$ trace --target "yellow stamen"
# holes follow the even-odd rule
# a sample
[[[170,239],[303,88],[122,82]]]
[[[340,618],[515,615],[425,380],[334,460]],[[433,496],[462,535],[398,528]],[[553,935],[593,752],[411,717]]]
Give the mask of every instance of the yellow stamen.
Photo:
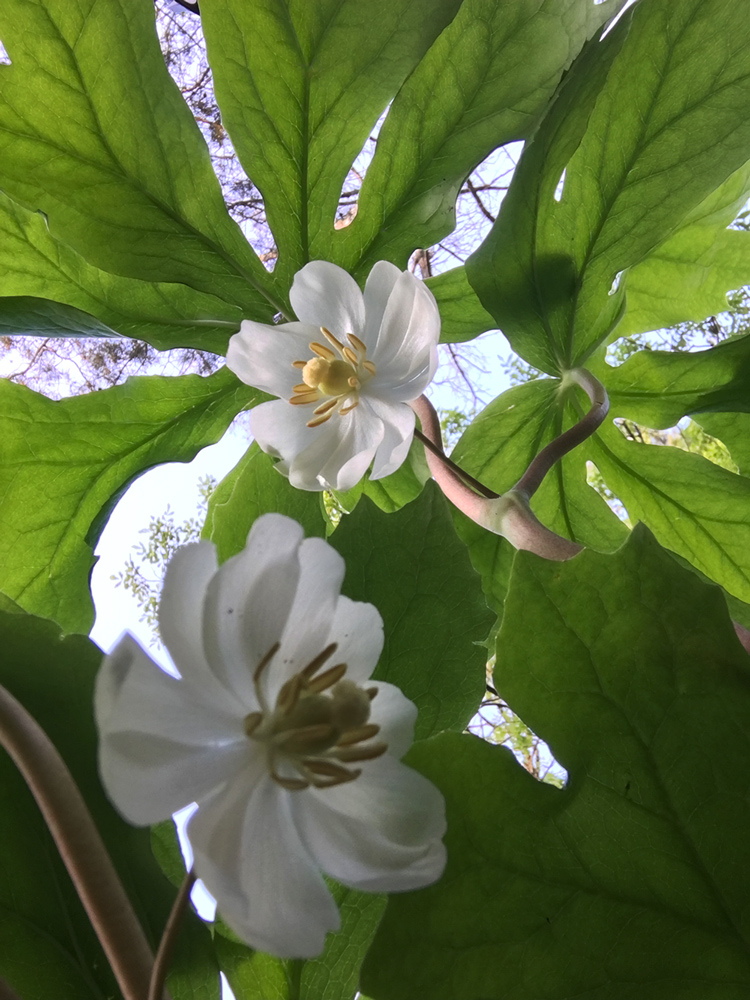
[[[289,402],[294,405],[306,405],[306,404],[318,401],[320,397],[317,390],[308,390],[305,394],[301,393],[290,398]]]
[[[379,733],[380,726],[372,723],[368,723],[343,734],[336,745],[338,747],[346,747],[370,739]]]
[[[376,373],[376,367],[373,362],[368,360],[363,360],[362,365],[373,377]]]
[[[314,428],[321,425],[329,420],[333,414],[333,409],[326,412],[315,417],[306,423],[306,426],[310,428]]]
[[[339,351],[343,353],[344,349],[344,345],[325,327],[320,327],[320,329],[323,334],[329,341],[331,343],[339,349]]]
[[[362,355],[366,355],[367,348],[366,347],[362,340],[352,333],[347,334],[347,338],[352,346]]]
[[[356,399],[351,403],[347,406],[339,409],[339,414],[342,416],[354,409],[359,405],[359,399]]]
[[[293,368],[299,369],[303,369],[307,363],[306,361],[302,360],[297,360],[291,363]]]
[[[327,400],[315,409],[313,412],[316,416],[320,414],[327,413],[335,408],[338,402],[336,398],[331,399]]]
[[[292,390],[294,394],[307,393],[310,391],[311,387],[307,384],[303,382],[295,385]]]
[[[309,681],[309,689],[317,693],[324,691],[336,683],[346,674],[347,664],[340,663],[330,668],[323,673],[314,678]]]
[[[356,366],[359,362],[358,358],[354,351],[347,347],[343,347],[342,354],[343,352],[344,357],[352,366]]]
[[[334,752],[336,759],[345,762],[358,762],[368,760],[375,759],[387,751],[387,744],[380,742],[367,747],[363,746],[353,746],[337,748]]]
[[[327,360],[331,361],[336,359],[336,354],[328,347],[318,342],[311,342],[309,345],[310,350],[315,354]]]

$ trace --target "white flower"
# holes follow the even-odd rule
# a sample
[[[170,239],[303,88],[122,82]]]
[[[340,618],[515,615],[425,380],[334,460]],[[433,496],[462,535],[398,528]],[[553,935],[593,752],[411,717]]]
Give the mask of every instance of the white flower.
[[[251,430],[261,449],[282,460],[276,465],[295,487],[311,490],[353,488],[373,463],[371,478],[378,479],[395,472],[406,458],[414,433],[415,415],[407,403],[418,398],[434,377],[441,320],[434,297],[424,283],[386,261],[377,262],[368,277],[363,295],[352,276],[334,264],[314,260],[296,274],[289,297],[300,322],[269,326],[247,320],[229,342],[227,365],[246,383],[281,398],[255,407],[251,413]]]
[[[304,539],[300,525],[284,516],[269,513],[254,523],[245,550],[217,569],[214,545],[203,542],[180,549],[169,564],[159,611],[160,633],[182,677],[175,679],[162,671],[128,634],[104,661],[97,680],[95,705],[100,737],[100,772],[107,792],[125,818],[136,825],[154,824],[194,801],[200,806],[187,828],[197,872],[216,899],[221,915],[240,937],[254,947],[284,957],[308,958],[321,953],[327,932],[339,929],[339,914],[321,876],[321,870],[347,886],[377,892],[415,889],[438,880],[445,866],[443,798],[429,781],[399,761],[411,741],[416,707],[392,684],[369,681],[383,645],[382,619],[374,607],[339,595],[345,568],[341,557],[323,539]]]

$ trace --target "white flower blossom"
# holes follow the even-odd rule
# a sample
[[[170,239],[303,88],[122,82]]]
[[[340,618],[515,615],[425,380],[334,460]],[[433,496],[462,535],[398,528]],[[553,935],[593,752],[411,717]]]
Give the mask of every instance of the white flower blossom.
[[[280,459],[277,467],[295,487],[310,490],[353,488],[372,464],[371,478],[378,479],[395,472],[405,460],[414,434],[415,416],[408,403],[418,398],[434,377],[441,320],[434,297],[423,282],[385,261],[377,262],[368,277],[363,294],[352,276],[334,264],[314,260],[296,274],[289,296],[299,322],[270,326],[247,320],[229,342],[227,365],[246,383],[281,398],[255,407],[251,412],[251,430],[261,449]]]
[[[217,569],[214,544],[203,542],[179,549],[168,566],[159,613],[161,636],[182,677],[163,673],[131,636],[125,635],[103,664],[97,680],[95,706],[100,736],[99,769],[108,795],[125,818],[135,825],[154,824],[195,801],[199,807],[187,826],[198,875],[216,899],[222,918],[251,946],[284,957],[309,958],[321,953],[327,932],[339,929],[339,914],[320,872],[350,887],[377,892],[411,890],[437,881],[445,866],[443,797],[432,783],[399,761],[411,742],[417,709],[395,685],[369,680],[383,646],[382,620],[375,607],[340,596],[345,563],[329,544],[315,537],[304,541],[301,526],[286,517],[269,513],[255,522],[244,550]]]

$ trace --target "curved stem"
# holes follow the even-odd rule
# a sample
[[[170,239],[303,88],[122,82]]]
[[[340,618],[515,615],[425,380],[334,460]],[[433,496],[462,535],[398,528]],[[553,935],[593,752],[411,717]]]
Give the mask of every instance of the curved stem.
[[[532,461],[523,475],[512,489],[529,500],[537,490],[547,473],[564,455],[572,450],[593,434],[604,420],[609,409],[609,400],[604,386],[587,370],[582,368],[569,370],[563,377],[563,386],[566,381],[579,385],[587,394],[591,402],[589,412],[575,425],[546,446]]]
[[[438,423],[437,435],[439,442],[433,440],[418,429],[415,429],[415,435],[432,454],[436,456],[443,465],[454,472],[465,483],[478,493],[489,498],[496,498],[500,495],[495,493],[462,469],[444,452]]]
[[[78,788],[62,758],[46,734],[28,712],[4,687],[0,686],[0,742],[21,772],[39,807],[99,939],[126,1000],[143,1000],[147,996],[153,957],[145,936]]]
[[[192,869],[185,877],[173,905],[164,930],[157,952],[153,967],[149,989],[148,1000],[161,1000],[163,993],[167,972],[178,933],[196,877]]]
[[[0,977],[0,1000],[21,1000],[17,993],[13,990],[5,980]]]

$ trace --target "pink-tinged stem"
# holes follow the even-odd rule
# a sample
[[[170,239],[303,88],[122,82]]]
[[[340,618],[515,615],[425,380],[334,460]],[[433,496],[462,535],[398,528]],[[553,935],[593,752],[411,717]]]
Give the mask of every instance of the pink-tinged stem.
[[[481,526],[494,533],[506,537],[516,548],[528,550],[550,560],[563,561],[572,557],[582,550],[582,546],[551,531],[539,521],[529,507],[528,499],[514,489],[500,497],[496,494],[487,497],[487,487],[482,487],[485,495],[480,496],[465,481],[466,474],[444,454],[439,419],[433,406],[424,395],[410,404],[422,426],[422,438],[428,438],[429,444],[425,451],[429,469],[445,496],[459,509]]]
[[[748,654],[750,654],[750,631],[738,623],[733,621],[732,623],[736,634],[740,642]]]
[[[153,968],[148,996],[148,1000],[160,1000],[163,995],[165,981],[175,943],[196,877],[191,869],[185,877],[173,905],[160,942]]]
[[[603,422],[609,410],[609,399],[604,387],[587,369],[573,369],[565,373],[562,383],[574,383],[583,388],[590,400],[591,406],[588,412],[578,423],[551,442],[534,458],[521,478],[512,489],[529,500],[539,487],[547,473],[561,458],[591,436]]]
[[[147,997],[153,962],[152,952],[79,790],[62,758],[44,731],[26,710],[4,687],[0,686],[0,742],[21,772],[39,807],[109,961],[125,1000],[143,1000]]]

